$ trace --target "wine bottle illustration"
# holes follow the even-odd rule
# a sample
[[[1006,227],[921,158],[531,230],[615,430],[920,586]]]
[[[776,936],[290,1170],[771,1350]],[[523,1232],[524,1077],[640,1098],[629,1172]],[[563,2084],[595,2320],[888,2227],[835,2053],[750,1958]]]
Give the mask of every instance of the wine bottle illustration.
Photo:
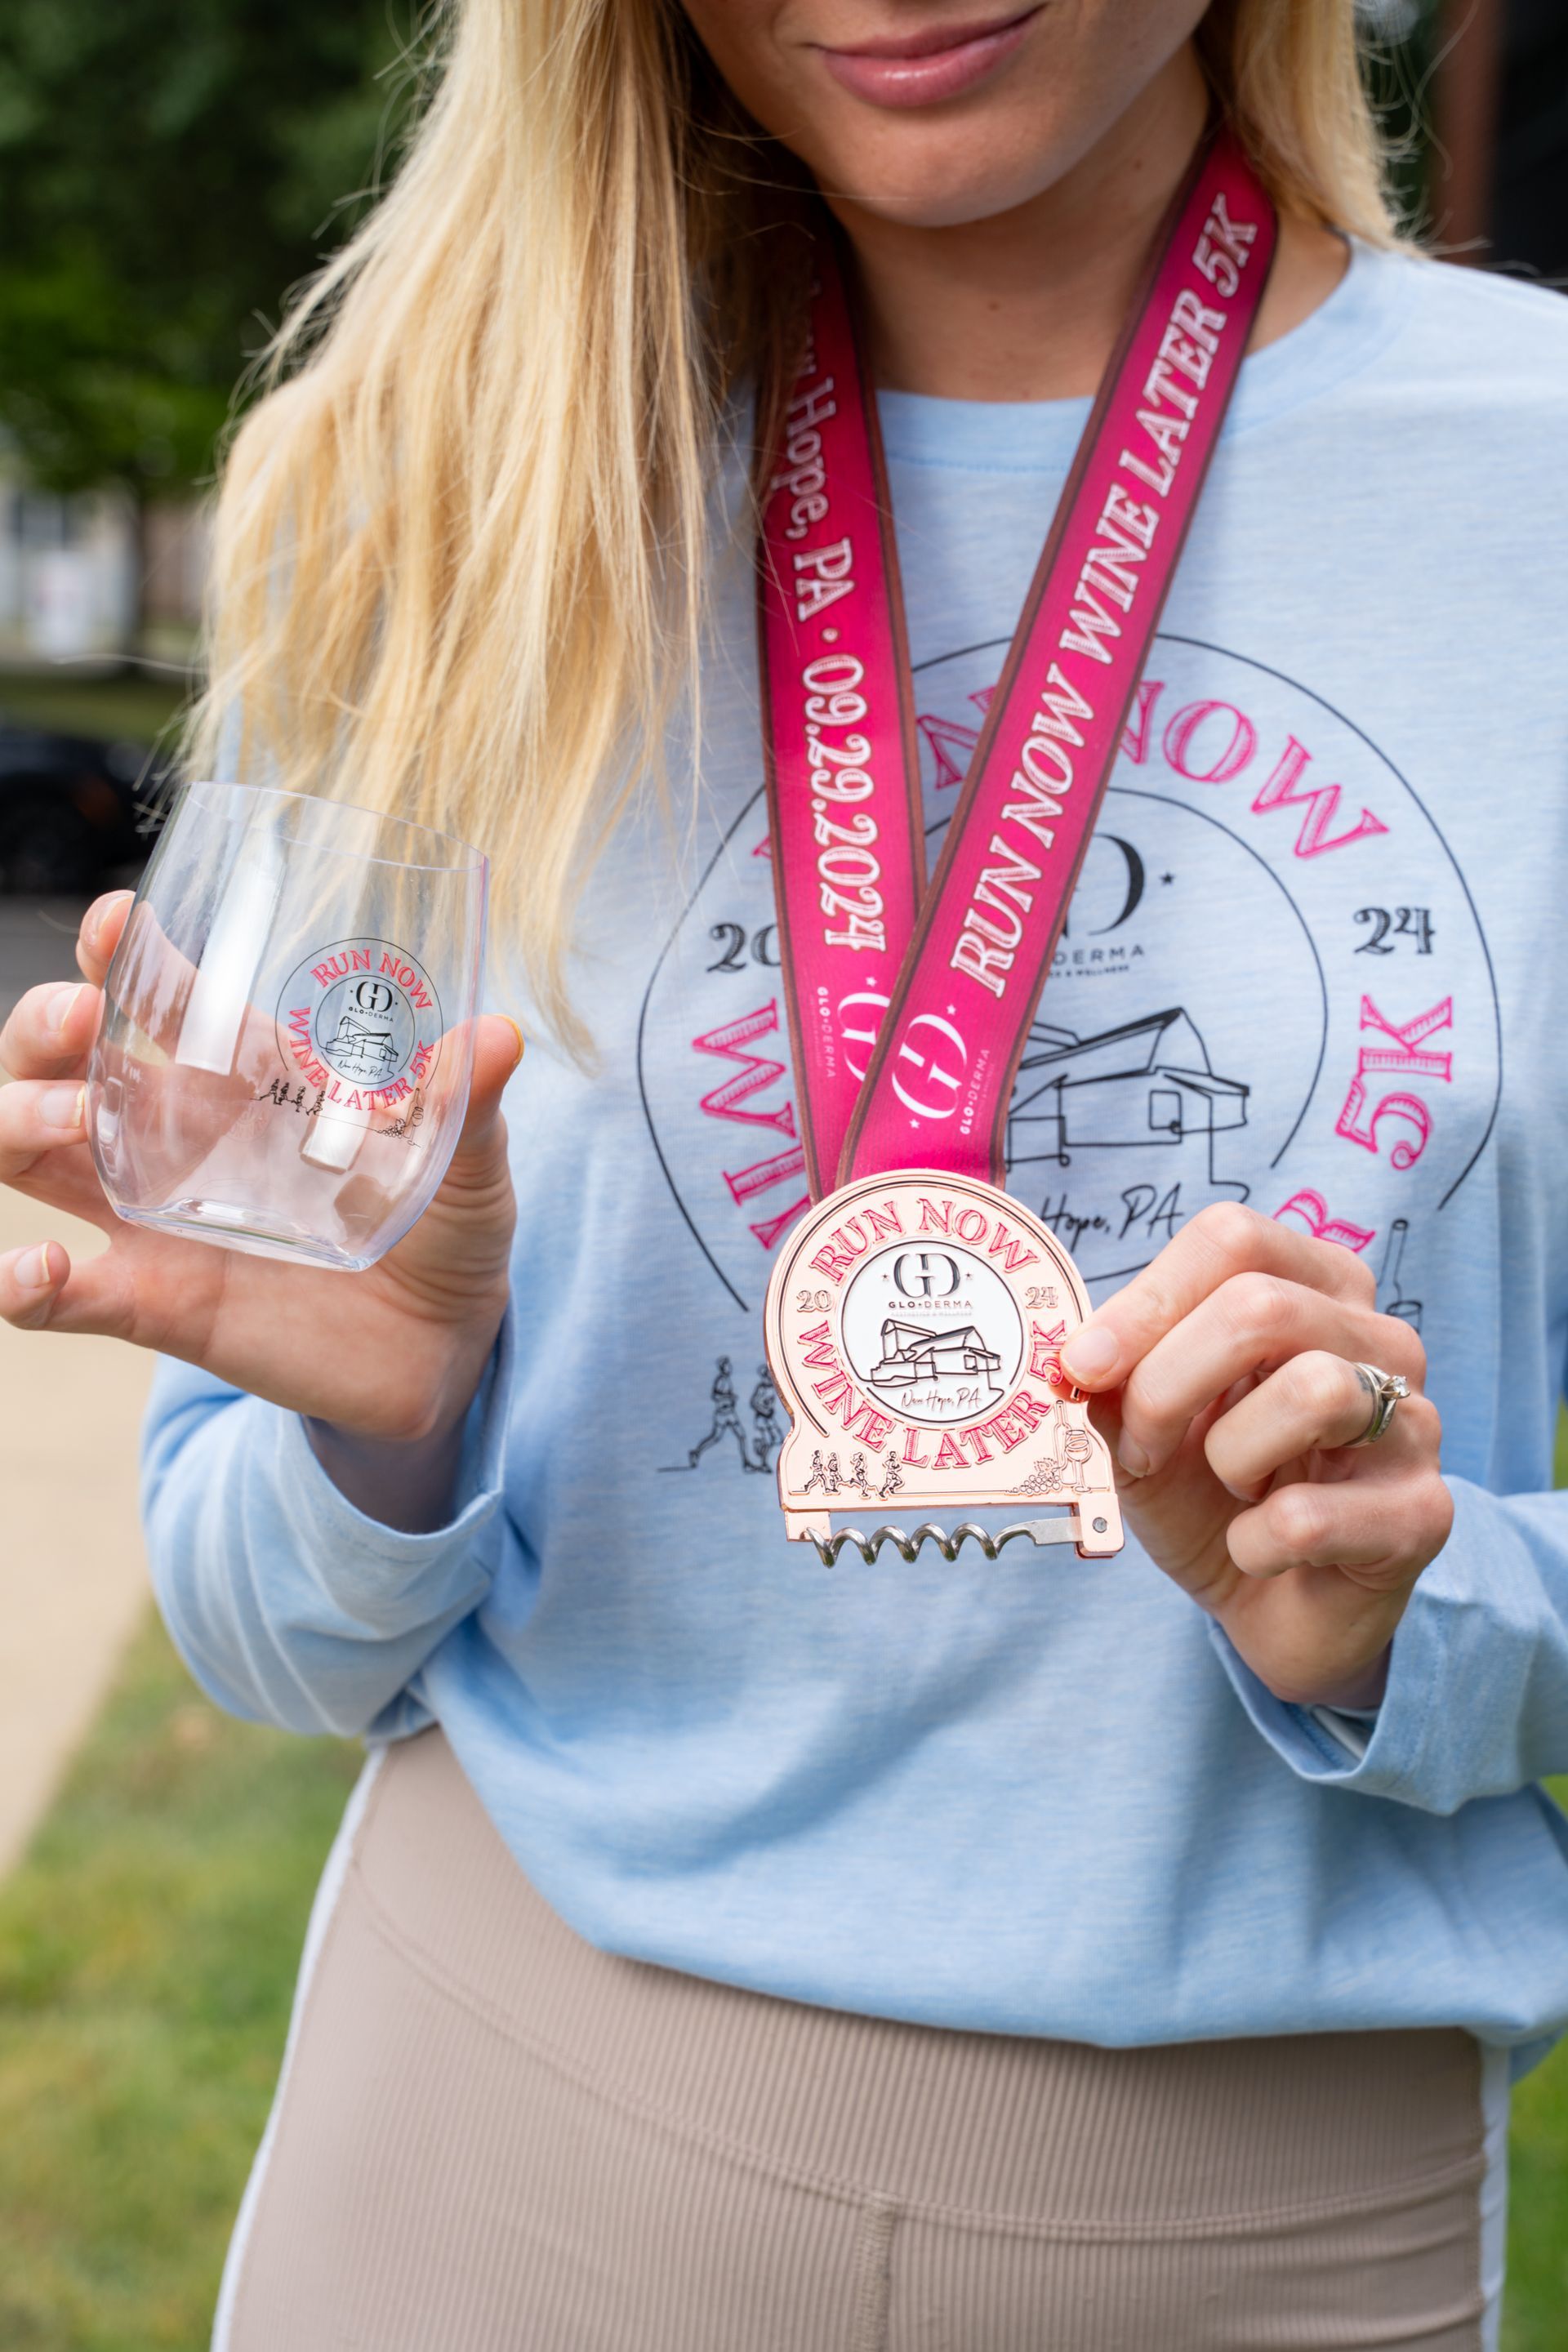
[[[1404,1319],[1418,1333],[1421,1328],[1422,1302],[1401,1296],[1401,1267],[1408,1230],[1408,1220],[1400,1217],[1392,1223],[1378,1280],[1377,1301],[1379,1311]]]

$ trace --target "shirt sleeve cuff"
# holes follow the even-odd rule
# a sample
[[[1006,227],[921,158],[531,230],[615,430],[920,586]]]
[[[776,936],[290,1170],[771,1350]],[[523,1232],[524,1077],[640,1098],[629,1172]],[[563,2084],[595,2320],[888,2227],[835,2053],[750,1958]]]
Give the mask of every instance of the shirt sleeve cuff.
[[[1348,1786],[1368,1786],[1384,1759],[1373,1755],[1382,1740],[1395,1668],[1393,1656],[1390,1662],[1390,1692],[1371,1723],[1345,1717],[1336,1709],[1292,1705],[1279,1698],[1239,1654],[1224,1632],[1211,1621],[1210,1634],[1224,1672],[1253,1726],[1298,1776],[1308,1780]]]
[[[1317,1725],[1346,1752],[1358,1760],[1364,1759],[1377,1717],[1378,1709],[1347,1709],[1318,1705],[1309,1710]]]
[[[334,1483],[311,1446],[303,1419],[295,1413],[279,1414],[279,1489],[297,1535],[319,1558],[326,1549],[333,1559],[332,1584],[342,1599],[355,1584],[391,1596],[424,1580],[457,1556],[472,1553],[502,1500],[505,1439],[514,1359],[514,1328],[510,1307],[465,1423],[452,1512],[443,1526],[416,1533],[394,1528],[359,1508]]]
[[[1487,1765],[1497,1717],[1521,1704],[1510,1670],[1515,1652],[1531,1646],[1534,1572],[1499,1498],[1460,1478],[1449,1478],[1456,1515],[1447,1544],[1418,1580],[1392,1643],[1385,1694],[1375,1714],[1363,1720],[1343,1711],[1291,1705],[1274,1696],[1211,1620],[1210,1635],[1228,1681],[1256,1729],[1299,1777],[1447,1814],[1499,1780]]]

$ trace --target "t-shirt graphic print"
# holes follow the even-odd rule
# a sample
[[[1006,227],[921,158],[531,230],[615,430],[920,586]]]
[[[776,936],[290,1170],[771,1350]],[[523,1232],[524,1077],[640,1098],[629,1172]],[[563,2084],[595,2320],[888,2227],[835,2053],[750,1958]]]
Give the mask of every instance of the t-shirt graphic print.
[[[1423,1233],[1475,1167],[1496,1116],[1500,1072],[1498,1003],[1486,942],[1465,877],[1420,793],[1361,728],[1305,685],[1236,651],[1163,633],[1144,674],[1015,1087],[1007,1132],[1008,1188],[1058,1233],[1100,1295],[1134,1272],[1204,1206],[1231,1199],[1363,1254],[1377,1273],[1380,1306],[1420,1326]],[[741,812],[659,957],[641,1012],[639,1076],[651,1142],[716,1286],[752,1328],[774,1251],[806,1205],[772,898],[766,803],[760,789]],[[928,659],[914,678],[932,866],[1007,646],[998,639]],[[748,1471],[770,1465],[778,1426],[771,1382],[759,1360],[747,1431],[719,1373],[713,1421],[700,1441]],[[882,1003],[847,961],[838,1026],[852,1055],[868,1050]]]

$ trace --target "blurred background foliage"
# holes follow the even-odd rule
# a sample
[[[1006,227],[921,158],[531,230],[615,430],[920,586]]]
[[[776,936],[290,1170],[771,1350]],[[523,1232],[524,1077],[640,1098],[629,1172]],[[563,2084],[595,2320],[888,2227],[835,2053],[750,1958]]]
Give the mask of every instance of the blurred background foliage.
[[[411,63],[441,14],[406,0],[6,0],[0,26],[0,425],[39,487],[72,491],[115,479],[143,494],[205,480],[237,382],[296,289],[359,217],[406,126],[416,80]],[[1552,278],[1568,267],[1568,6],[1546,0],[1361,0],[1371,88],[1398,146],[1397,179],[1407,215],[1464,249],[1482,238],[1492,259]],[[1454,154],[1456,137],[1472,145],[1465,104],[1443,97],[1447,85],[1488,104],[1477,159]],[[1450,185],[1454,165],[1484,173],[1483,194]]]
[[[142,489],[205,479],[239,374],[277,320],[284,299],[360,215],[407,100],[406,39],[380,0],[8,0],[0,22],[0,420],[37,484],[61,491],[95,487],[110,477]]]

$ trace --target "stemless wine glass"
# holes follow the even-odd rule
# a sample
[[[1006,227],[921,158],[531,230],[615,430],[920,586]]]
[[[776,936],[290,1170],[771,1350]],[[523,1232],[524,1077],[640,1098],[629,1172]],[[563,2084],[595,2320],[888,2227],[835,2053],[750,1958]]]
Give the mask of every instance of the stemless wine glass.
[[[245,1252],[354,1272],[372,1265],[405,1234],[430,1202],[446,1171],[466,1112],[484,946],[488,860],[441,833],[353,805],[230,782],[197,782],[186,787],[153,854],[106,980],[106,1010],[89,1070],[88,1131],[104,1191],[121,1218]]]

